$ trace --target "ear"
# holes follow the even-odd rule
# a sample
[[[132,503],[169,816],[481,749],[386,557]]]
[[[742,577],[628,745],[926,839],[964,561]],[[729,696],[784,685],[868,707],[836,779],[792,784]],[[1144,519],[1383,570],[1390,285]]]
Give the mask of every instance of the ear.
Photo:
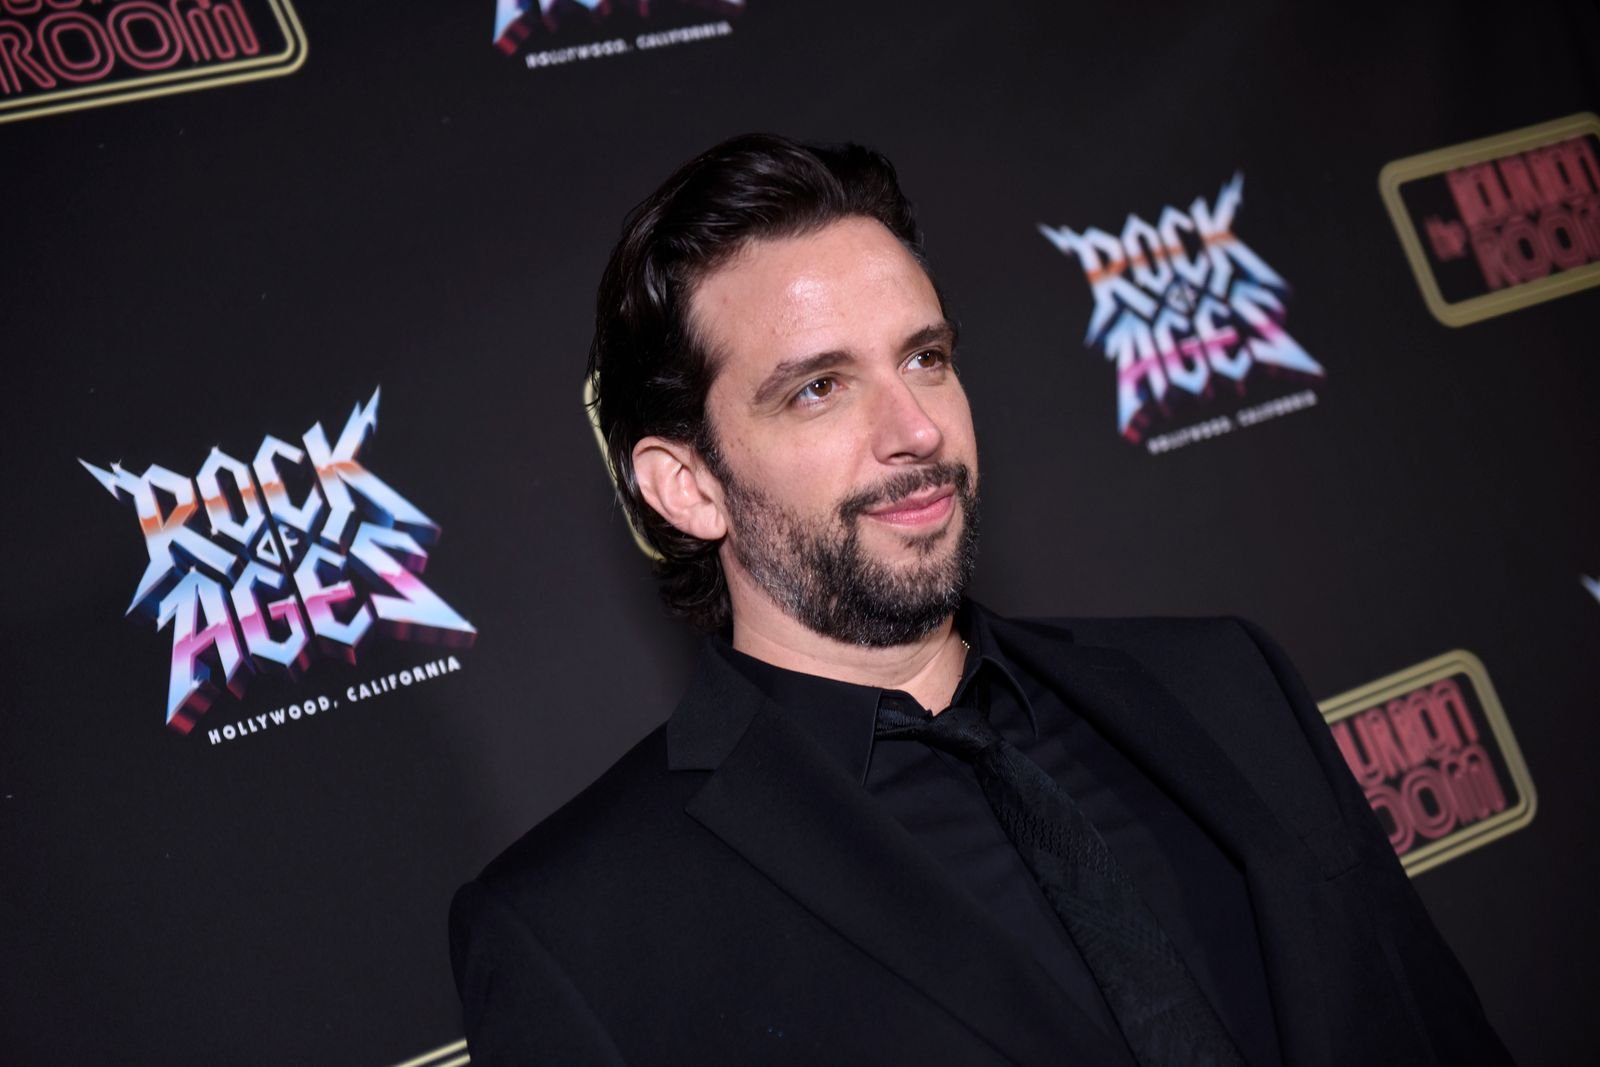
[[[641,493],[648,505],[670,524],[683,532],[701,540],[715,542],[726,536],[727,528],[721,504],[720,486],[704,465],[696,451],[685,443],[656,436],[642,438],[635,446],[632,455],[636,479]]]

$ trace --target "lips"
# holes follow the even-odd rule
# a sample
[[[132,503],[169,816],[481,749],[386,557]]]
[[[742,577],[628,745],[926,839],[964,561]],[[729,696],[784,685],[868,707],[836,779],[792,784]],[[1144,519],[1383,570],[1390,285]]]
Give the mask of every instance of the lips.
[[[865,514],[877,520],[897,525],[916,525],[942,519],[951,511],[956,488],[953,484],[946,484],[904,497],[888,505],[868,510]]]

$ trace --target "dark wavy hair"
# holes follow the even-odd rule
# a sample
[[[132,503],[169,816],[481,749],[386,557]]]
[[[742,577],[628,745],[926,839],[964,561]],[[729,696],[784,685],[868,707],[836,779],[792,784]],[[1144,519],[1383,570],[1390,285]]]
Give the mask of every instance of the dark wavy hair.
[[[632,459],[633,446],[649,435],[691,444],[720,479],[727,480],[705,400],[718,369],[713,355],[690,322],[690,299],[698,282],[755,240],[800,236],[847,217],[875,218],[927,269],[920,231],[891,164],[883,155],[859,145],[808,145],[770,134],[746,134],[727,140],[688,162],[629,214],[600,282],[588,367],[595,416],[615,478],[619,500],[633,526],[658,555],[662,597],[671,610],[702,629],[716,629],[729,622],[729,600],[716,542],[701,541],[675,528],[649,506],[640,493]]]

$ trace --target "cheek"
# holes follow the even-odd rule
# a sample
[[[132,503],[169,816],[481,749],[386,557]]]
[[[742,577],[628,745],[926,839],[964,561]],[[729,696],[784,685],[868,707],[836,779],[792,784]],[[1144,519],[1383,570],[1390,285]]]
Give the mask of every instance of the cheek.
[[[952,395],[945,406],[942,423],[943,431],[952,444],[961,443],[969,445],[975,444],[975,434],[970,406],[965,393],[957,388]]]
[[[752,456],[752,471],[773,500],[795,511],[812,514],[829,512],[859,488],[859,480],[870,476],[861,470],[862,458],[851,446],[852,436],[836,427],[825,429],[819,427],[818,432],[798,434],[782,442],[772,442]]]

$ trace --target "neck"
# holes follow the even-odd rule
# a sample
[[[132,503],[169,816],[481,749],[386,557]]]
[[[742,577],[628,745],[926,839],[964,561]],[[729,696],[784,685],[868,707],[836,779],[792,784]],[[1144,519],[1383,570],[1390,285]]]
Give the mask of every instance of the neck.
[[[945,619],[933,632],[909,644],[878,648],[845,643],[809,630],[782,611],[762,594],[757,604],[735,594],[733,601],[733,646],[739,651],[779,667],[861,685],[905,691],[936,713],[947,706],[960,680],[965,660],[965,643],[955,631],[953,616]]]

